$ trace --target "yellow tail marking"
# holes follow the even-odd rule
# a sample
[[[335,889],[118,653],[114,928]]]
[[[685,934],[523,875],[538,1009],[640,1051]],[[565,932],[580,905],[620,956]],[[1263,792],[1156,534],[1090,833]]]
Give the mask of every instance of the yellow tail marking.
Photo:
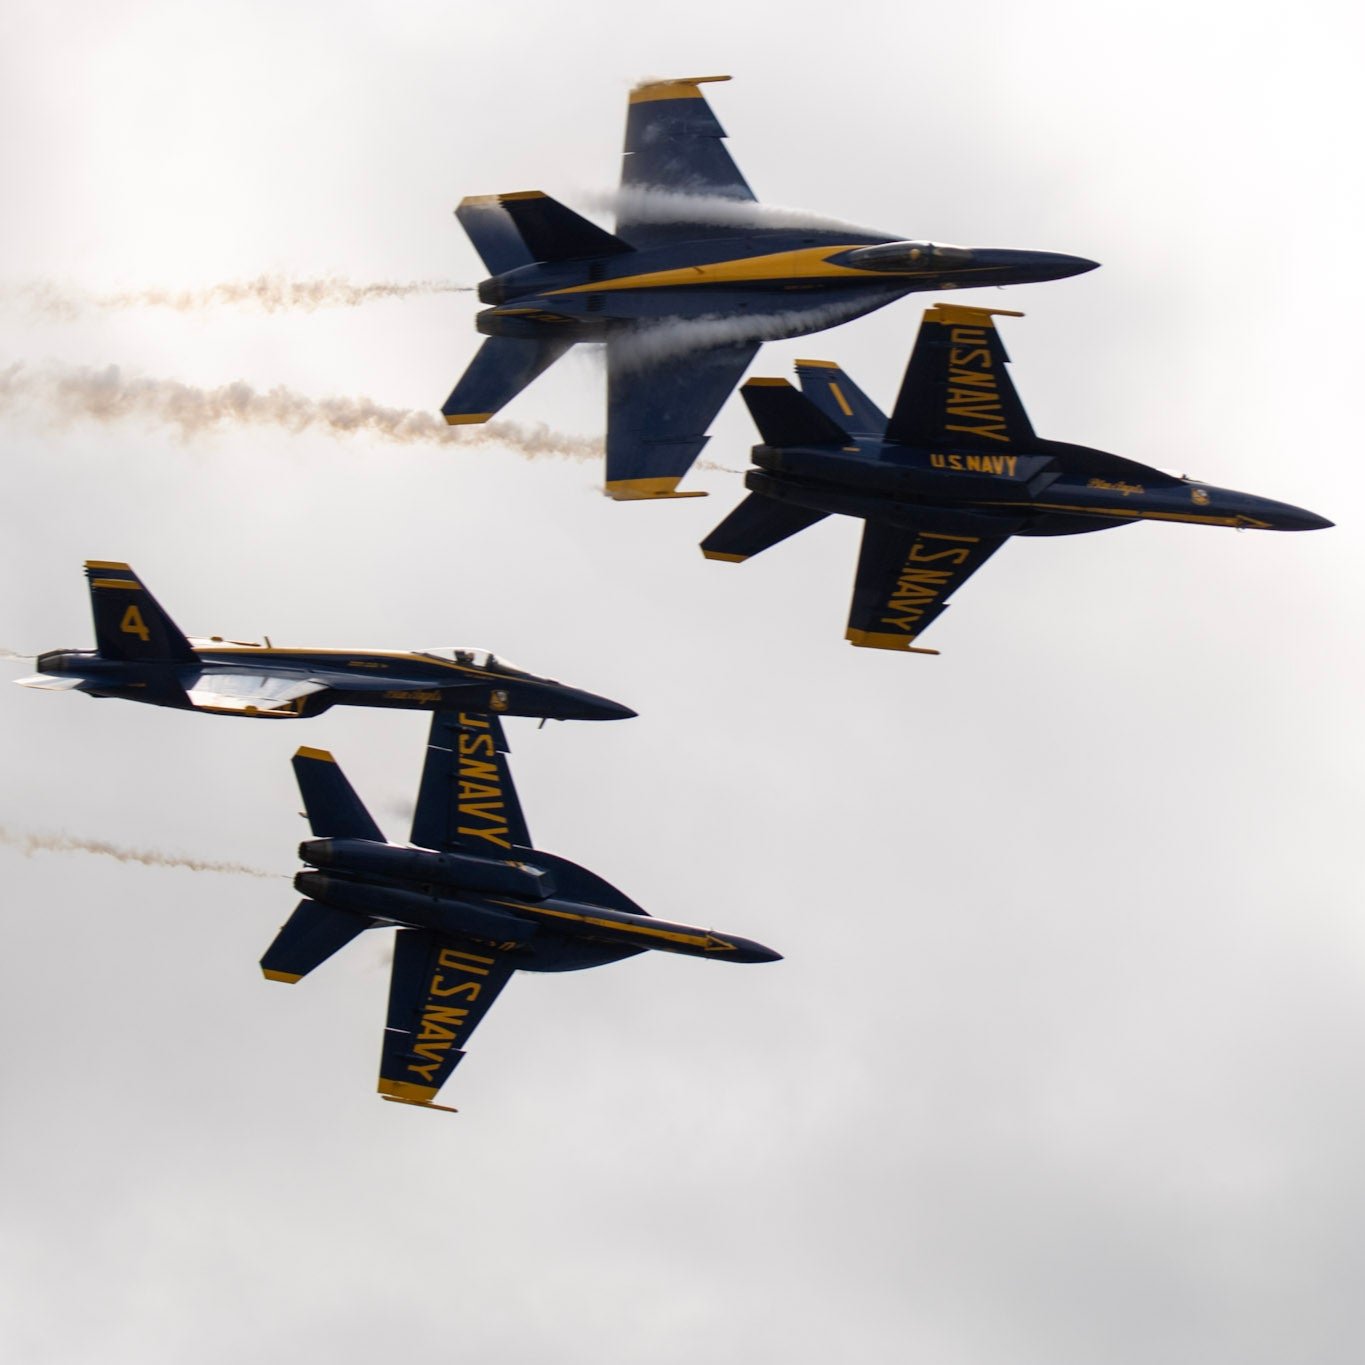
[[[494,414],[490,412],[479,413],[445,414],[445,420],[448,425],[479,424],[487,422]]]
[[[301,974],[295,974],[262,968],[264,977],[268,980],[289,984],[293,984],[301,980]]]
[[[732,554],[703,549],[702,552],[705,558],[716,561],[738,563],[744,562],[748,556],[737,554]]]
[[[98,589],[115,589],[140,591],[143,586],[135,579],[113,579],[99,578],[91,580],[91,586]]]
[[[746,381],[742,388],[759,387],[781,387],[790,388],[794,387],[785,378],[755,377]]]
[[[825,360],[805,359],[799,359],[795,361],[795,367],[799,369],[803,367],[826,368],[835,369],[839,368],[839,363]]]
[[[838,384],[831,381],[828,386],[839,407],[845,416],[853,416],[853,410]]]
[[[123,562],[88,560],[83,564],[86,569],[131,571],[129,564]]]
[[[336,760],[330,752],[302,745],[296,752],[295,757],[331,763],[335,764]]]

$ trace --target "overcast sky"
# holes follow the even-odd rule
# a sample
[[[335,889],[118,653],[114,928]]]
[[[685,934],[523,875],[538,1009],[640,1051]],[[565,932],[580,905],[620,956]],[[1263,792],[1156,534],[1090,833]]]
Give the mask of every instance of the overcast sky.
[[[128,559],[189,633],[395,648],[474,643],[640,710],[616,725],[508,725],[519,788],[536,841],[605,875],[653,912],[755,937],[787,954],[782,964],[739,968],[659,955],[585,973],[515,979],[445,1093],[458,1117],[381,1104],[373,1094],[387,984],[384,936],[370,935],[292,990],[263,982],[256,961],[292,907],[299,802],[287,759],[300,742],[332,750],[393,839],[405,839],[426,728],[421,716],[340,711],[282,728],[0,686],[5,835],[60,834],[255,866],[275,877],[226,876],[0,846],[6,949],[0,961],[0,1351],[25,1365],[423,1360],[700,1362],[910,1360],[956,1365],[1356,1362],[1365,1325],[1365,939],[1361,911],[1361,613],[1359,18],[1339,4],[656,4],[8,4],[0,10],[0,367],[97,366],[212,388],[235,380],[435,412],[476,347],[473,294],[438,294],[309,312],[151,308],[35,313],[14,291],[43,281],[71,290],[197,289],[260,275],[475,284],[484,272],[450,212],[462,195],[538,188],[582,208],[615,185],[628,88],[641,77],[733,73],[708,93],[756,194],[920,239],[1085,254],[1104,268],[1076,279],[963,298],[1028,313],[1001,323],[1017,386],[1037,430],[1309,508],[1340,524],[1309,536],[1156,525],[1012,545],[971,582],[931,633],[937,660],[850,649],[842,640],[859,528],[833,519],[741,567],[705,562],[695,546],[741,495],[736,473],[693,471],[708,500],[612,505],[595,463],[252,426],[188,440],[145,418],[95,423],[34,394],[0,404],[6,466],[0,647],[21,652],[92,645],[83,559]],[[764,348],[752,373],[787,375],[796,356],[837,358],[884,405],[892,400],[925,304],[912,297],[842,329]],[[506,417],[587,438],[602,434],[601,357],[581,350],[522,394]],[[756,436],[737,398],[720,413],[706,458],[737,471]]]

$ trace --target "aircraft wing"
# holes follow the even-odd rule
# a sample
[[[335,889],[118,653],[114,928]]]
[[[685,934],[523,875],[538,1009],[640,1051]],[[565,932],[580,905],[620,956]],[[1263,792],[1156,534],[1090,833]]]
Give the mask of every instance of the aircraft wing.
[[[326,682],[296,676],[206,671],[200,673],[187,685],[186,694],[195,708],[223,712],[252,712],[283,715],[297,715],[303,698],[327,688]]]
[[[924,449],[971,450],[1000,456],[1035,444],[1036,438],[1007,371],[1008,356],[994,325],[993,315],[1023,316],[1013,312],[938,303],[925,312],[898,398],[885,430],[886,440]]]
[[[1009,537],[956,534],[868,521],[865,526],[846,638],[856,646],[936,654],[936,650],[915,650],[914,639],[945,610],[949,598]]]
[[[619,334],[607,342],[608,394],[608,422],[605,490],[611,497],[624,500],[701,495],[674,492],[680,479],[689,470],[708,440],[707,430],[759,348],[759,343],[728,345],[685,351],[645,363],[639,359],[639,342],[628,334]]]
[[[532,846],[506,757],[508,746],[498,719],[492,716],[440,710],[433,715],[425,761],[411,833],[411,842],[419,847],[443,851],[459,851],[497,857],[500,851]]]
[[[515,970],[510,957],[495,947],[423,929],[397,930],[378,1090],[387,1099],[431,1107],[436,1094],[463,1057],[465,1044]]]
[[[616,233],[636,247],[652,247],[703,235],[719,236],[752,232],[752,225],[710,223],[705,234],[698,233],[699,218],[688,216],[686,204],[677,202],[680,197],[752,201],[756,198],[724,146],[725,133],[698,87],[703,83],[728,80],[729,76],[684,78],[644,83],[632,90],[629,102]]]

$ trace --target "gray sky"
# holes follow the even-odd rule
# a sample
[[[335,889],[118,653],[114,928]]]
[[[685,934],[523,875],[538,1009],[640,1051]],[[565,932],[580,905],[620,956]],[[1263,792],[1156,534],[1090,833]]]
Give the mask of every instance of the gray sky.
[[[299,742],[332,749],[393,838],[403,838],[422,756],[422,717],[342,712],[280,728],[0,688],[3,829],[103,839],[269,869],[277,882],[0,848],[7,950],[0,966],[0,1345],[23,1365],[438,1358],[515,1362],[931,1360],[938,1365],[1355,1362],[1362,1333],[1365,945],[1359,912],[1362,628],[1357,346],[1362,196],[1355,156],[1360,21],[1338,5],[841,4],[603,4],[10,4],[0,11],[0,278],[102,291],[205,287],[261,274],[476,283],[483,271],[450,213],[462,194],[539,188],[581,207],[615,184],[628,87],[641,77],[733,72],[711,101],[758,196],[937,241],[1082,253],[1104,269],[1066,282],[966,297],[1028,313],[1001,326],[1036,429],[1320,511],[1339,528],[1296,537],[1160,526],[1014,545],[969,584],[931,635],[939,660],[852,650],[842,640],[858,527],[832,520],[740,568],[704,562],[695,545],[739,497],[735,474],[694,471],[711,498],[642,507],[605,501],[596,464],[255,428],[186,441],[152,423],[68,421],[41,401],[0,411],[7,457],[0,647],[24,651],[92,643],[82,559],[129,559],[185,630],[296,644],[478,644],[641,711],[617,726],[509,726],[518,781],[536,840],[605,874],[652,911],[751,935],[788,955],[775,967],[732,968],[667,957],[512,983],[447,1092],[460,1116],[423,1115],[373,1098],[387,966],[375,934],[290,991],[262,982],[256,961],[291,908],[298,801],[287,759]],[[0,363],[108,366],[212,388],[235,380],[435,412],[475,347],[473,295],[447,294],[309,312],[114,310],[64,320],[0,307]],[[765,347],[753,372],[783,375],[799,354],[837,359],[883,404],[892,400],[924,304],[912,298],[833,333]],[[536,383],[506,416],[591,438],[603,425],[601,360],[583,351]],[[719,417],[707,458],[739,469],[755,436],[737,399]]]

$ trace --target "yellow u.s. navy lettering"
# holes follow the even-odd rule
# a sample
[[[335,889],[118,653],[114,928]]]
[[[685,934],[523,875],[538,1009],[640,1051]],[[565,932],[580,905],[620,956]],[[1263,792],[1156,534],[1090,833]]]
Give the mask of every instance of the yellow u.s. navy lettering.
[[[437,1002],[457,998],[473,1003],[482,992],[482,984],[476,980],[458,980],[447,983],[447,975],[487,976],[495,959],[478,953],[444,947],[439,953],[427,988],[427,998],[423,1003],[419,1029],[413,1047],[413,1057],[423,1059],[409,1062],[406,1070],[430,1083],[435,1083],[436,1073],[450,1050],[457,1045],[461,1032],[468,1022],[469,1010],[467,1005],[442,1004]]]
[[[505,800],[496,749],[487,718],[461,712],[459,720],[462,728],[458,741],[457,808],[462,821],[458,828],[458,834],[480,838],[501,848],[510,848]]]
[[[1016,477],[1018,457],[1011,455],[970,455],[931,453],[930,458],[931,467],[959,472],[975,472]]]
[[[943,561],[958,568],[968,561],[972,552],[969,547],[979,544],[979,538],[926,532],[913,542],[886,605],[886,613],[880,623],[913,635],[917,624],[950,583],[953,574],[946,568],[931,569],[919,566]],[[942,547],[924,542],[955,542]]]
[[[995,376],[987,328],[957,326],[951,328],[946,413],[947,417],[963,419],[968,424],[945,422],[945,430],[964,433],[1005,443],[1009,440]]]

